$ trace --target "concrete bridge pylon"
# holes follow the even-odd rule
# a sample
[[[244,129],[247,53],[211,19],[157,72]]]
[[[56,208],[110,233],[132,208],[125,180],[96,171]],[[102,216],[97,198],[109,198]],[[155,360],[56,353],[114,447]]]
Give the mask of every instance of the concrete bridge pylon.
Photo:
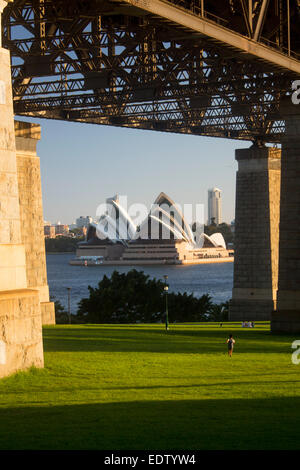
[[[277,296],[277,309],[273,312],[271,322],[271,331],[275,333],[300,333],[300,105],[293,104],[290,96],[281,101],[280,112],[285,121],[285,133],[282,143],[281,199],[280,216],[279,259],[278,289]]]
[[[235,150],[238,167],[236,181],[235,248],[234,275],[233,289],[229,315],[230,321],[249,321],[270,320],[272,311],[276,308],[276,298],[278,274],[278,254],[280,191],[281,157],[281,149],[254,144],[249,148]]]
[[[47,281],[46,258],[45,252],[44,231],[40,166],[40,160],[37,155],[36,148],[41,135],[41,130],[40,125],[22,121],[15,121],[16,156],[20,211],[21,233],[22,242],[25,246],[27,287],[33,289],[37,289],[39,293],[42,321],[43,325],[55,324],[55,320],[54,303],[49,301],[49,289]]]
[[[43,367],[44,362],[43,353],[41,301],[45,301],[45,288],[43,293],[42,286],[34,285],[28,281],[30,277],[28,261],[26,255],[26,244],[23,239],[20,200],[24,200],[26,195],[19,184],[13,109],[10,60],[10,53],[2,47],[0,42],[0,194],[0,332],[0,377],[6,376],[18,370],[25,369],[31,366]],[[1,23],[1,13],[8,2],[0,0],[0,25]],[[37,256],[37,265],[41,257]],[[36,264],[34,270],[38,269]]]

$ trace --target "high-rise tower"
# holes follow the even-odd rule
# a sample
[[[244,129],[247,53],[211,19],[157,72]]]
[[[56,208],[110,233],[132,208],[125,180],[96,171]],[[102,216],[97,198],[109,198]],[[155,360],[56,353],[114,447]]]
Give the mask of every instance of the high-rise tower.
[[[217,188],[213,188],[208,190],[208,225],[212,223],[213,222],[217,224],[218,225],[222,222],[222,218],[221,197],[221,190]]]

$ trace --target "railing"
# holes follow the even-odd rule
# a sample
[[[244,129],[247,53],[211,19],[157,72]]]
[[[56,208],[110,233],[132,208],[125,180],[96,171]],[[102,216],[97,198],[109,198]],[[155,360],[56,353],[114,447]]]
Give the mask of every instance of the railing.
[[[300,54],[295,53],[297,52],[292,51],[285,47],[281,47],[276,43],[266,38],[262,37],[261,37],[259,42],[277,51],[277,52],[281,52],[281,53],[290,57],[292,57],[300,61]]]
[[[225,19],[211,13],[205,10],[205,4],[204,0],[162,0],[164,1],[186,11],[193,13],[195,15],[210,21],[223,27],[229,29],[228,25],[229,21]],[[285,55],[296,59],[300,61],[300,55],[290,49],[290,43],[289,47],[285,47],[281,46],[274,42],[261,36],[258,42],[267,46]],[[243,37],[245,37],[244,35],[236,31],[234,33],[239,34]],[[250,37],[248,37],[249,40],[254,40]]]
[[[191,12],[197,16],[213,21],[213,22],[226,27],[228,23],[228,20],[224,19],[205,10],[204,5],[204,0],[193,1],[177,0],[164,0],[166,3],[170,3],[179,8],[187,11]]]

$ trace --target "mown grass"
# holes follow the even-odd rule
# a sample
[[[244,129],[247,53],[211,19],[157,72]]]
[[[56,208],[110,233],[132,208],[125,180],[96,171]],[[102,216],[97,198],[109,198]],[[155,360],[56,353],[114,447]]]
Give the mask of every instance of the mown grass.
[[[291,363],[291,344],[295,337],[270,335],[269,324],[257,324],[254,329],[242,329],[239,324],[227,324],[220,328],[218,324],[176,324],[166,333],[163,325],[87,325],[44,327],[45,368],[19,373],[0,381],[0,449],[80,449],[129,450],[258,449],[300,449],[300,367]],[[226,339],[230,331],[235,335],[236,346],[232,360],[227,356]]]

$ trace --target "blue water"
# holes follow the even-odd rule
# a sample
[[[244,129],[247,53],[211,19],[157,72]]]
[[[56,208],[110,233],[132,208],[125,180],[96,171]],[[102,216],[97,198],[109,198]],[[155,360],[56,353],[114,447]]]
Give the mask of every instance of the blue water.
[[[105,274],[109,276],[115,270],[124,273],[135,267],[138,271],[143,271],[151,277],[163,280],[163,276],[167,273],[168,277],[169,290],[172,292],[182,292],[193,293],[197,298],[204,294],[210,294],[215,303],[225,302],[231,298],[231,294],[233,277],[233,263],[204,264],[181,266],[82,266],[71,266],[68,261],[74,257],[74,254],[52,254],[47,256],[47,265],[48,281],[50,292],[50,296],[59,301],[67,308],[68,302],[67,287],[71,287],[71,307],[72,313],[77,313],[77,304],[84,297],[89,297],[88,286],[95,287]]]
[[[169,290],[173,292],[183,292],[192,293],[198,297],[206,293],[210,294],[215,303],[220,303],[229,300],[231,296],[233,280],[233,263],[220,263],[218,264],[186,265],[187,266],[135,266],[136,270],[143,271],[151,277],[163,279],[163,275],[168,275]],[[115,269],[123,273],[128,271],[133,268],[129,266],[96,266],[90,267],[69,265],[69,260],[74,258],[74,254],[51,254],[47,256],[47,264],[48,282],[50,290],[50,296],[54,297],[54,300],[58,300],[67,308],[68,300],[67,291],[67,287],[71,287],[71,307],[72,313],[77,313],[77,303],[84,297],[89,297],[88,286],[95,287],[105,274],[109,276]]]

